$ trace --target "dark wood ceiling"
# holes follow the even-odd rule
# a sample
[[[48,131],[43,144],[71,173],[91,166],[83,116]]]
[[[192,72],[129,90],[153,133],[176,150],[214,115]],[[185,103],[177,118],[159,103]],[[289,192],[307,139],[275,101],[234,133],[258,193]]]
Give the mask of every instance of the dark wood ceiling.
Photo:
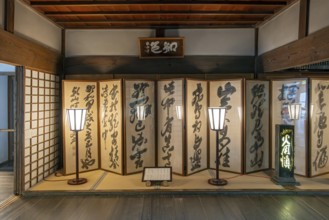
[[[296,0],[194,0],[182,0],[178,1],[168,0],[110,0],[106,1],[90,0],[56,0],[52,1],[44,0],[24,0],[32,7],[52,20],[60,26],[64,28],[93,29],[98,28],[113,29],[158,28],[158,29],[177,28],[249,28],[256,27],[273,16]]]

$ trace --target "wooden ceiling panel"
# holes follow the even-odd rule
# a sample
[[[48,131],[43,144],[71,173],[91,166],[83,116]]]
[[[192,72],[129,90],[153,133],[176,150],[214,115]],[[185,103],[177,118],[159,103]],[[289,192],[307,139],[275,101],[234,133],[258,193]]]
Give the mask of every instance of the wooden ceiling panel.
[[[182,0],[178,1],[170,0],[163,1],[159,0],[109,0],[105,1],[97,0],[29,0],[23,0],[34,8],[64,28],[84,28],[88,29],[101,28],[139,28],[143,27],[172,28],[193,28],[197,27],[202,28],[222,28],[229,27],[236,28],[253,27],[273,16],[279,11],[290,5],[295,0]]]

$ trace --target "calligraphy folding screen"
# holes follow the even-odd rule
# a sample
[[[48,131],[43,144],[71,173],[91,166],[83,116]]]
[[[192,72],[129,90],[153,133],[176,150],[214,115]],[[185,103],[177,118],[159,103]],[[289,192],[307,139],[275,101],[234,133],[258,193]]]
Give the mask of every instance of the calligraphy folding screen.
[[[207,133],[208,129],[207,108],[207,102],[208,98],[207,94],[208,88],[207,81],[195,80],[187,80],[186,85],[186,105],[187,111],[186,116],[187,120],[186,120],[187,158],[187,173],[188,175],[208,168],[208,150]]]
[[[126,80],[125,83],[125,162],[126,166],[125,173],[128,174],[139,172],[145,167],[155,166],[155,100],[154,102],[155,94],[155,87],[153,81],[139,80]],[[142,116],[138,119],[137,115]],[[141,109],[138,113],[137,109]]]
[[[123,173],[123,155],[122,138],[123,134],[122,130],[122,85],[121,80],[112,80],[106,81],[99,82],[99,118],[100,130],[100,150],[101,168],[105,170],[121,174]]]
[[[210,102],[209,107],[226,107],[226,113],[224,129],[219,132],[219,156],[219,165],[221,170],[239,173],[242,173],[242,169],[243,127],[243,79],[234,79],[232,80],[209,81],[209,98]],[[216,168],[216,138],[215,131],[210,130],[209,140],[210,144],[209,168]]]
[[[270,154],[269,142],[269,81],[251,80],[246,80],[246,125],[246,133],[245,162],[245,173],[253,172],[269,168],[269,152]]]
[[[329,80],[311,79],[310,114],[310,139],[311,137],[310,146],[310,164],[311,176],[321,175],[329,172],[328,155],[327,147],[329,144],[329,133],[328,122],[327,118],[329,114],[329,107],[328,103],[329,97]]]
[[[271,101],[272,115],[272,121],[271,125],[272,129],[272,144],[271,142],[272,150],[272,167],[275,168],[275,124],[287,124],[295,126],[295,173],[301,175],[307,175],[307,134],[307,127],[308,103],[307,99],[308,95],[307,86],[307,79],[291,79],[287,80],[272,80],[272,97]],[[300,117],[298,120],[290,120],[288,112],[288,103],[300,103],[302,107]]]
[[[158,152],[157,150],[158,158],[158,166],[172,167],[172,172],[182,175],[184,174],[183,159],[183,120],[182,116],[183,110],[183,102],[184,104],[183,95],[184,81],[181,79],[177,79],[175,80],[168,80],[158,81],[157,86],[157,90],[158,96],[157,100],[158,105],[157,109],[158,109],[157,121],[158,129]]]
[[[79,168],[81,172],[100,168],[98,166],[99,161],[98,156],[99,151],[98,148],[98,123],[97,94],[97,82],[69,81],[65,80],[63,83],[63,114],[64,150],[64,174],[70,174],[75,173],[75,151],[76,147],[75,136],[75,132],[70,131],[69,124],[67,118],[66,109],[71,108],[85,108],[87,111],[84,130],[80,131],[78,135],[79,139]]]

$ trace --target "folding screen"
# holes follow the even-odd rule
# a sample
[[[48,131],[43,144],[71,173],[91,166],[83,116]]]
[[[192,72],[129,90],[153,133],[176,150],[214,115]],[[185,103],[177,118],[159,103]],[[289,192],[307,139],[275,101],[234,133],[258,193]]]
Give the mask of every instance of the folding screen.
[[[269,81],[251,80],[247,80],[246,83],[246,124],[245,128],[246,132],[245,163],[245,173],[253,172],[261,170],[268,169],[270,165],[269,162],[269,155],[270,151],[269,144],[269,127],[270,129],[269,120]]]
[[[64,174],[70,174],[75,173],[75,152],[76,146],[75,137],[75,133],[70,130],[66,115],[66,109],[71,108],[84,108],[87,110],[86,119],[84,130],[79,132],[79,168],[80,172],[93,170],[99,168],[99,163],[98,130],[98,111],[97,104],[98,100],[97,89],[97,82],[73,81],[63,80],[63,109],[64,155]]]
[[[105,170],[120,174],[124,173],[123,172],[123,143],[122,136],[123,138],[122,119],[122,80],[111,80],[99,82],[99,106],[100,142],[100,167]]]
[[[310,175],[313,176],[324,174],[329,172],[328,158],[327,147],[329,144],[329,134],[328,130],[327,118],[329,114],[328,102],[329,98],[329,80],[322,79],[311,79],[310,110],[310,117],[311,115],[310,124],[310,139],[311,137],[310,146],[310,159],[311,171]]]
[[[187,142],[186,146],[187,162],[187,175],[206,169],[207,169],[208,157],[208,150],[207,133],[208,129],[207,126],[208,122],[207,115],[208,86],[207,81],[197,80],[187,80],[186,83],[186,116],[186,136]]]
[[[242,173],[243,140],[243,79],[234,79],[230,80],[209,81],[209,97],[210,103],[209,107],[226,107],[226,117],[224,129],[220,131],[219,138],[219,158],[220,169],[231,172]],[[210,147],[209,168],[216,168],[216,138],[215,131],[210,130],[209,140],[210,142]]]
[[[126,80],[125,83],[125,173],[130,174],[142,171],[144,167],[155,166],[155,127],[155,87],[153,81],[141,80]],[[145,119],[137,118],[137,107],[145,107],[144,115]]]
[[[307,176],[307,148],[308,144],[307,135],[307,120],[308,110],[307,99],[308,95],[307,86],[307,79],[289,79],[287,80],[273,80],[272,83],[272,125],[271,124],[272,130],[272,145],[272,168],[276,167],[275,166],[275,124],[289,124],[295,126],[295,173],[297,174]],[[288,108],[289,103],[299,103],[302,105],[301,114],[299,120],[294,121],[289,119]]]
[[[184,106],[183,108],[184,100],[184,80],[180,79],[176,79],[174,80],[166,80],[158,81],[157,86],[157,92],[158,96],[157,100],[158,106],[157,104],[158,113],[157,117],[158,133],[157,137],[158,147],[157,153],[158,159],[158,166],[165,166],[172,167],[172,172],[182,175],[184,174],[183,157],[183,145],[184,147],[183,138],[183,116]]]

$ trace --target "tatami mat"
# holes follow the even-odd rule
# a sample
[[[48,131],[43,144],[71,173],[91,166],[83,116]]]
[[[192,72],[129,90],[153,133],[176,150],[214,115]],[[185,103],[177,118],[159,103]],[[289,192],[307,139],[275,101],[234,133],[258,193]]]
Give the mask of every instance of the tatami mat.
[[[48,177],[47,178],[31,188],[30,190],[37,191],[52,191],[50,190],[59,191],[70,191],[81,190],[83,191],[88,190],[92,190],[104,173],[104,171],[100,170],[95,170],[97,171],[93,171],[81,173],[79,175],[80,178],[85,178],[89,181],[87,183],[79,185],[68,185],[67,182],[70,178],[71,179],[75,178],[75,175],[69,175],[65,176],[57,175],[54,174]]]
[[[81,173],[80,176],[88,179],[87,183],[80,185],[73,186],[67,184],[67,180],[75,177],[75,175],[64,176],[52,175],[48,177],[43,181],[34,186],[29,190],[34,192],[41,191],[107,191],[111,192],[126,191],[147,191],[157,189],[161,189],[167,191],[180,191],[221,190],[263,190],[280,191],[285,189],[283,186],[274,184],[271,180],[271,176],[266,172],[259,172],[251,174],[242,175],[220,171],[220,178],[228,179],[228,184],[224,186],[215,186],[208,184],[208,179],[213,177],[215,174],[215,170],[207,170],[188,176],[181,176],[173,174],[173,179],[167,187],[161,186],[155,186],[147,187],[144,181],[142,183],[142,173],[124,176],[100,170],[95,171]],[[329,190],[329,175],[325,175],[318,177],[308,178],[295,175],[296,181],[301,184],[294,189],[301,190]]]

